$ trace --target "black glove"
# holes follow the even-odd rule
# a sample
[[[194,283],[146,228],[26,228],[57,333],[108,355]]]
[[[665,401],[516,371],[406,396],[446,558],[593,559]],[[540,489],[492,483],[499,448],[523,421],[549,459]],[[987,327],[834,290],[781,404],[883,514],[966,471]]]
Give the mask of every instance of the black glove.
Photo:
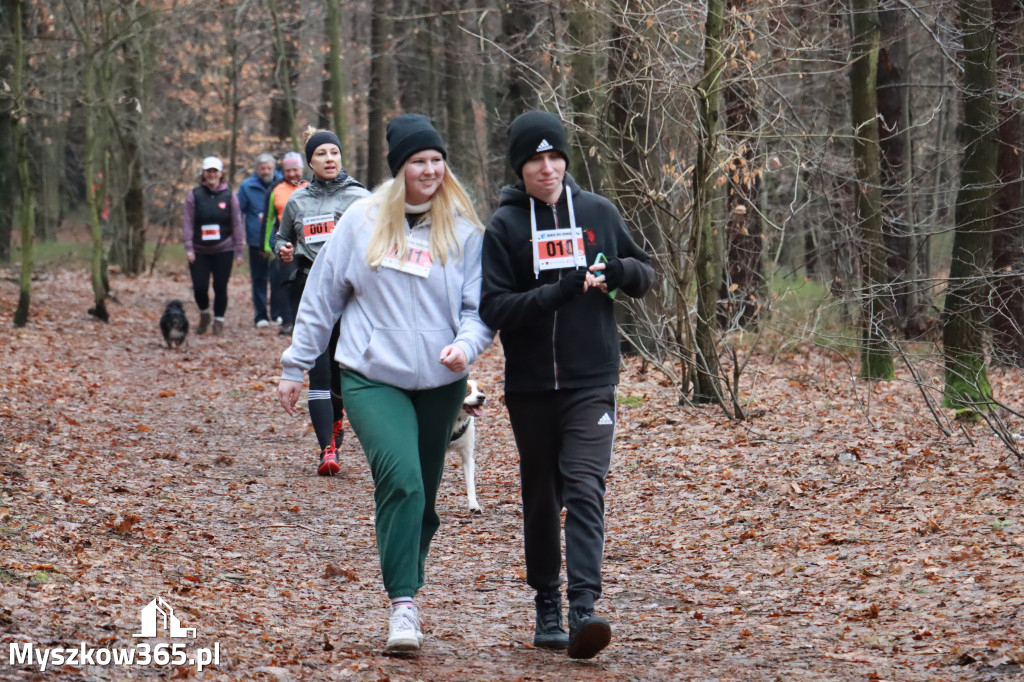
[[[563,298],[568,301],[584,293],[583,289],[588,271],[584,268],[579,268],[563,275],[558,282],[558,287]]]
[[[621,287],[624,275],[624,268],[620,259],[612,259],[607,262],[603,273],[605,277],[605,283],[609,293],[613,292]]]

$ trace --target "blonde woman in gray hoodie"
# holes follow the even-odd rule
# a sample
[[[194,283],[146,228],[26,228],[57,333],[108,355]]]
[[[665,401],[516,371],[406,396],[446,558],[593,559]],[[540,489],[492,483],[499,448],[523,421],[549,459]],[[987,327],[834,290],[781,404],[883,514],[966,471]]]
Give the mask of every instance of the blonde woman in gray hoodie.
[[[348,209],[315,260],[298,313],[290,347],[283,354],[279,399],[290,415],[301,393],[303,374],[328,344],[333,326],[340,316],[341,330],[335,357],[342,370],[341,387],[348,418],[363,448],[374,476],[375,528],[384,586],[391,601],[386,654],[417,653],[423,640],[414,597],[424,583],[425,562],[431,540],[441,522],[434,507],[451,430],[464,397],[468,367],[493,340],[493,333],[479,318],[483,228],[465,190],[447,166],[444,142],[425,116],[410,113],[391,120],[387,127],[388,163],[394,177]]]

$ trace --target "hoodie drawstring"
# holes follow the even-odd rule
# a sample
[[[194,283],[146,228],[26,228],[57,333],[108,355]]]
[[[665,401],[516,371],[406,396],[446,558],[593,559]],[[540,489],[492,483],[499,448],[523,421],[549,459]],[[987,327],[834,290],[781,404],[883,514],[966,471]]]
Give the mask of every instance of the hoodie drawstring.
[[[581,228],[577,225],[575,216],[571,188],[565,186],[570,225],[570,236],[572,241],[574,268],[586,267],[586,260],[585,253],[577,252],[576,246],[583,243],[583,236]],[[535,279],[539,279],[540,267],[540,258],[537,246],[538,241],[536,211],[534,198],[530,196],[531,239],[533,256],[533,268]],[[556,203],[553,207],[557,212]]]

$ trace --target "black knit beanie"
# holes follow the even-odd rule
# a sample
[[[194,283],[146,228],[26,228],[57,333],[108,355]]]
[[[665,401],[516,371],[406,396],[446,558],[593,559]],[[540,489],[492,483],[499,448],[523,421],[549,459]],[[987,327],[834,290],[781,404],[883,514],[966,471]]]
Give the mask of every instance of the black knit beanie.
[[[566,132],[558,116],[549,112],[534,110],[519,115],[508,127],[509,161],[517,176],[522,177],[522,167],[535,154],[547,151],[553,151],[561,155],[568,164],[569,158]]]
[[[421,151],[432,149],[439,151],[443,158],[447,158],[446,149],[442,138],[426,116],[419,114],[406,114],[395,117],[387,124],[386,135],[388,146],[387,161],[393,177],[397,175],[409,157]]]
[[[340,152],[342,148],[340,140],[333,132],[327,131],[319,131],[312,135],[306,143],[305,148],[305,155],[308,163],[310,162],[316,149],[323,144],[328,144],[332,143],[338,146]]]

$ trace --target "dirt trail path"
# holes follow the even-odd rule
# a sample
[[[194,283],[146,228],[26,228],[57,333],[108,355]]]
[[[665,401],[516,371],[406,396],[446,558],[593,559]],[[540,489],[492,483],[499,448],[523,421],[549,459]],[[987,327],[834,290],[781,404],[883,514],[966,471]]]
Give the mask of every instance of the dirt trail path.
[[[723,679],[865,680],[1006,679],[1024,673],[1021,471],[987,434],[975,433],[975,448],[958,439],[937,441],[910,388],[897,384],[877,388],[873,431],[830,372],[843,370],[821,355],[793,357],[791,365],[762,367],[756,399],[769,414],[749,425],[733,425],[713,411],[676,408],[672,389],[630,363],[624,375],[617,451],[609,482],[605,596],[598,605],[616,629],[612,647],[591,663],[532,649],[532,600],[524,584],[515,449],[500,398],[501,354],[493,348],[473,370],[493,399],[478,427],[479,493],[485,514],[469,515],[457,462],[449,462],[438,506],[444,523],[434,545],[421,601],[427,641],[415,660],[385,658],[386,611],[373,538],[372,484],[356,440],[347,432],[340,458],[348,475],[329,479],[314,476],[315,440],[305,418],[288,418],[276,403],[277,360],[286,344],[274,331],[251,328],[248,280],[234,278],[225,336],[193,337],[184,353],[162,349],[156,321],[167,299],[183,298],[194,324],[196,317],[185,277],[117,278],[109,326],[89,320],[86,275],[57,270],[35,284],[31,325],[19,331],[10,326],[18,291],[9,280],[0,286],[0,679],[412,680]],[[199,631],[189,648],[219,647],[220,662],[198,674],[193,666],[62,665],[52,672],[9,660],[9,644],[32,642],[35,647],[135,647],[141,608],[161,595],[184,625]],[[1006,376],[1006,392],[1020,391],[1020,376]]]

